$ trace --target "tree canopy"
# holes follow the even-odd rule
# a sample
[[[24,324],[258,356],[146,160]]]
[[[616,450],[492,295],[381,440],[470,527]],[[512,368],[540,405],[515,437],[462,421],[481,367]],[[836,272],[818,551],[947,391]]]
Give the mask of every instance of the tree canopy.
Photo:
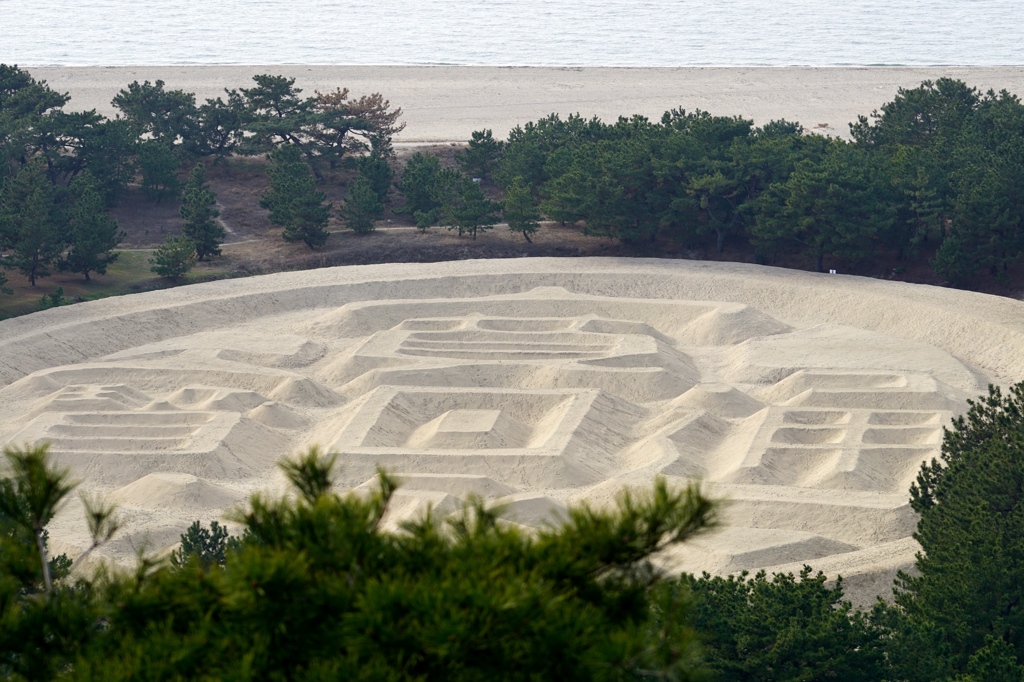
[[[348,199],[346,200],[341,212],[348,228],[359,234],[365,234],[374,231],[374,220],[379,218],[384,209],[378,195],[373,189],[371,181],[361,172],[352,183]]]
[[[356,495],[334,492],[334,457],[315,448],[280,465],[294,492],[281,497],[256,495],[229,519],[242,533],[234,538],[221,523],[193,523],[167,561],[142,555],[135,570],[75,573],[73,559],[48,553],[48,524],[76,486],[67,469],[55,466],[45,445],[6,449],[7,473],[0,486],[0,674],[15,679],[249,678],[446,679],[715,680],[745,682],[788,680],[1018,682],[1024,675],[1020,621],[1024,431],[1024,382],[1004,392],[994,387],[945,433],[941,459],[925,464],[911,492],[922,550],[914,574],[898,577],[894,604],[879,603],[870,611],[855,611],[843,598],[843,584],[805,567],[799,574],[665,577],[650,562],[660,551],[714,526],[716,507],[694,486],[672,490],[660,479],[644,494],[622,492],[612,508],[573,507],[561,523],[533,532],[503,521],[502,510],[475,499],[445,519],[431,513],[387,531],[387,512],[399,481],[381,471],[376,489]],[[116,509],[87,497],[83,500],[91,541],[86,554],[113,538],[119,525]]]
[[[744,118],[673,108],[657,120],[635,115],[610,121],[554,114],[515,128],[501,141],[488,129],[476,131],[454,161],[468,177],[482,179],[483,200],[504,203],[514,194],[511,208],[527,212],[526,226],[545,219],[577,225],[584,233],[618,240],[643,250],[663,245],[766,263],[877,273],[875,265],[935,273],[932,282],[964,287],[1012,286],[1024,267],[1024,110],[1018,97],[1005,91],[981,92],[960,81],[944,78],[900,90],[894,99],[851,125],[851,143],[808,132],[798,123],[779,119],[758,127]],[[307,94],[292,77],[257,73],[250,85],[200,103],[193,94],[158,81],[131,82],[112,100],[119,116],[110,120],[93,111],[65,112],[68,97],[14,66],[0,65],[0,172],[6,185],[26,166],[40,163],[59,216],[68,208],[72,181],[84,173],[91,174],[109,209],[137,184],[156,201],[177,197],[185,171],[200,161],[219,164],[232,155],[265,155],[285,146],[295,150],[318,186],[358,169],[386,206],[394,177],[393,136],[402,130],[401,112],[378,93],[355,97],[346,89]],[[453,220],[467,192],[450,192],[452,161],[421,152],[408,159],[397,186],[404,197],[404,209],[423,229],[440,221],[473,235],[493,224],[492,207],[476,202],[482,220]],[[57,223],[63,246],[34,257],[14,256],[8,219],[2,263],[9,272],[28,262],[34,280],[65,259],[72,242],[62,220]],[[289,236],[315,247],[323,238],[324,203],[307,190],[293,215],[305,214],[304,227],[285,230]]]
[[[301,150],[294,146],[285,146],[274,150],[271,155],[270,186],[260,199],[260,206],[268,210],[271,223],[283,227],[283,239],[288,242],[301,241],[312,249],[322,246],[330,235],[326,229],[332,204],[325,203],[326,194],[316,189],[316,183],[309,166],[303,159]]]
[[[216,220],[221,213],[215,208],[216,196],[207,181],[205,166],[199,162],[193,168],[182,192],[182,201],[179,211],[182,221],[182,235],[191,240],[195,247],[197,260],[203,261],[212,256],[219,256],[221,252],[220,246],[226,235],[226,229]]]
[[[117,260],[119,254],[113,251],[126,236],[116,223],[105,211],[105,202],[98,183],[90,173],[86,172],[74,179],[70,187],[71,201],[65,215],[70,247],[59,264],[61,269],[79,273],[89,282],[91,272],[105,274],[108,266]]]
[[[988,395],[972,404],[967,414],[954,420],[943,441],[942,458],[924,465],[911,492],[912,507],[921,515],[915,537],[922,546],[914,575],[902,574],[897,582],[896,601],[891,627],[896,634],[897,660],[905,661],[902,670],[907,680],[944,679],[1021,679],[1024,673],[1024,564],[1019,560],[1024,553],[1024,384],[1016,384],[1006,393],[991,386]],[[1011,676],[977,677],[977,669],[998,664],[1015,672]]]
[[[135,572],[53,582],[43,600],[17,596],[21,584],[12,572],[1,583],[0,667],[8,675],[48,679],[70,674],[76,678],[119,680],[145,675],[155,679],[213,678],[316,679],[562,679],[567,680],[692,679],[699,668],[683,595],[660,593],[656,602],[650,598],[664,581],[648,562],[659,550],[691,538],[714,523],[714,505],[694,487],[673,490],[660,481],[646,494],[622,494],[613,509],[573,508],[564,524],[531,535],[501,521],[500,511],[474,501],[446,521],[429,515],[394,532],[383,531],[383,521],[398,482],[381,472],[378,488],[369,495],[338,495],[332,491],[333,458],[314,450],[281,465],[296,495],[278,498],[256,495],[234,519],[246,529],[241,539],[232,542],[217,524],[209,532],[197,523],[183,535],[183,546],[168,565],[145,560]],[[61,485],[27,513],[24,526],[39,529],[72,486],[41,452],[27,474],[18,470],[0,491],[20,491],[27,476]],[[116,527],[111,509],[92,506],[96,540],[102,544]],[[18,549],[0,535],[0,549]],[[37,486],[26,488],[25,499],[33,501]],[[22,580],[35,584],[38,579],[28,569]]]
[[[175,281],[182,279],[192,268],[196,261],[196,248],[194,243],[186,236],[173,237],[168,236],[149,259],[150,268],[153,273],[170,280]]]

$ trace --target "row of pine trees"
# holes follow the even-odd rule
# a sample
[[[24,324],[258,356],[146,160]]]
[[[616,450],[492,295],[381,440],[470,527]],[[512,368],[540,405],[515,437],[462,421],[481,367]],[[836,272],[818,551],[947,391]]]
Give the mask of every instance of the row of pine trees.
[[[118,115],[110,120],[93,111],[66,112],[67,97],[15,66],[0,64],[0,256],[0,290],[6,280],[4,270],[18,270],[33,285],[56,270],[78,272],[87,279],[107,271],[124,236],[108,213],[134,184],[153,202],[181,200],[182,234],[168,239],[151,260],[155,272],[166,277],[179,278],[193,263],[217,256],[226,233],[216,210],[216,199],[205,177],[204,160],[219,163],[240,155],[272,155],[271,188],[262,201],[287,241],[301,241],[313,248],[323,245],[331,207],[315,186],[348,161],[358,159],[360,172],[343,213],[351,228],[366,232],[382,211],[380,179],[390,185],[391,136],[402,129],[400,113],[378,94],[353,99],[346,89],[303,97],[291,78],[255,75],[253,87],[230,91],[199,106],[192,93],[165,89],[163,81],[130,84],[112,99]],[[376,172],[374,189],[378,200],[369,195],[365,174]]]
[[[111,263],[120,233],[103,213],[131,181],[155,200],[181,195],[185,233],[154,256],[161,273],[176,276],[192,261],[213,257],[223,237],[208,188],[199,176],[190,178],[183,194],[179,176],[205,159],[218,163],[239,155],[267,155],[270,186],[259,202],[286,240],[318,248],[326,243],[332,210],[322,186],[340,172],[351,180],[337,216],[356,233],[371,232],[386,210],[409,214],[420,228],[441,225],[473,237],[503,221],[529,241],[545,218],[629,244],[709,249],[762,263],[803,263],[818,270],[870,271],[873,261],[891,263],[895,274],[921,264],[954,286],[1013,285],[1024,250],[1024,105],[1008,91],[981,93],[962,82],[946,78],[901,91],[878,111],[851,126],[852,141],[806,133],[800,124],[777,120],[757,127],[748,119],[674,109],[655,122],[638,115],[613,122],[553,115],[511,130],[506,140],[495,139],[489,130],[474,132],[455,169],[429,153],[414,153],[399,173],[391,142],[401,113],[376,94],[353,101],[344,90],[304,98],[292,79],[259,74],[254,85],[197,106],[191,93],[165,89],[163,82],[132,83],[113,100],[121,115],[107,120],[92,112],[64,113],[66,98],[15,67],[0,66],[0,168],[6,175],[0,201],[0,242],[6,268],[20,270],[33,282],[59,266],[90,276]]]

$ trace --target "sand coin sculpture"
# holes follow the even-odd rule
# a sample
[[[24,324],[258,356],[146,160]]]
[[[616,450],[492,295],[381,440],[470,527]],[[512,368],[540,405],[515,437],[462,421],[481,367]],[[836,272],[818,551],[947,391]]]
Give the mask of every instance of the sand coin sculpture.
[[[382,465],[404,481],[387,519],[394,525],[432,505],[436,515],[456,511],[471,493],[505,503],[508,521],[530,527],[556,522],[567,505],[583,501],[603,505],[625,486],[648,486],[656,475],[678,483],[697,478],[724,501],[722,528],[660,558],[670,571],[798,570],[804,563],[846,577],[851,596],[863,602],[888,591],[893,572],[913,563],[915,522],[906,493],[922,462],[938,455],[944,426],[991,382],[1007,384],[1024,370],[1024,310],[1019,302],[971,293],[742,265],[607,259],[520,259],[439,264],[349,267],[227,281],[77,305],[0,323],[0,443],[51,442],[53,453],[91,488],[120,503],[128,525],[106,554],[126,559],[145,541],[154,549],[171,544],[193,519],[211,520],[253,491],[281,485],[274,462],[315,443],[339,454],[340,482],[346,489],[370,485]],[[57,550],[73,550],[85,540],[79,514],[69,508],[50,531]]]

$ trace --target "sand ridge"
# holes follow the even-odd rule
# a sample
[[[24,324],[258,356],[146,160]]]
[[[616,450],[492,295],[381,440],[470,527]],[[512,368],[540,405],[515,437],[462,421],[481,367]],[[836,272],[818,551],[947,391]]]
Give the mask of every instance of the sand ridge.
[[[938,455],[943,427],[991,382],[1005,384],[1024,376],[1024,303],[970,292],[740,264],[618,259],[519,259],[344,267],[223,281],[76,305],[0,322],[0,442],[50,441],[58,460],[71,466],[89,488],[122,504],[129,523],[105,555],[126,560],[146,537],[156,548],[170,544],[193,519],[209,520],[253,491],[282,486],[274,461],[315,443],[339,453],[341,486],[364,490],[381,464],[406,481],[387,520],[393,526],[433,505],[438,514],[454,512],[471,493],[504,503],[508,520],[531,528],[556,520],[572,502],[606,503],[625,486],[647,486],[656,474],[680,484],[697,477],[727,501],[724,529],[661,558],[666,568],[726,572],[812,565],[845,575],[852,597],[863,604],[888,590],[886,579],[913,562],[915,521],[906,494],[921,462]],[[56,549],[74,549],[85,543],[83,522],[70,507],[51,530]]]

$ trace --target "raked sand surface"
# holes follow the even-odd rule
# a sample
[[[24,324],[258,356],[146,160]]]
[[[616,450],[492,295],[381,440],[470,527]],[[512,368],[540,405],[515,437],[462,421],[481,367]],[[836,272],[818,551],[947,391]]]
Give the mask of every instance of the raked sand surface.
[[[200,101],[223,94],[224,88],[248,87],[254,73],[280,74],[294,77],[307,94],[347,86],[355,96],[378,91],[405,112],[406,130],[396,139],[402,143],[466,141],[474,130],[489,128],[502,138],[511,128],[553,113],[595,115],[607,120],[638,113],[657,119],[669,108],[702,109],[718,115],[743,115],[760,124],[779,118],[802,122],[807,129],[847,137],[849,123],[889,102],[901,87],[916,87],[924,80],[950,76],[982,89],[1005,89],[1024,96],[1024,67],[943,67],[921,68],[898,67],[569,68],[432,66],[274,66],[55,67],[29,69],[36,78],[44,78],[56,89],[71,93],[70,109],[94,109],[112,116],[111,98],[130,81],[163,79],[168,86],[196,93]]]
[[[0,322],[0,443],[49,441],[58,460],[72,467],[87,488],[119,503],[127,525],[103,555],[127,561],[138,547],[167,548],[194,518],[208,522],[258,489],[282,490],[276,460],[316,443],[339,454],[341,487],[369,486],[381,464],[404,480],[387,522],[392,526],[432,505],[441,516],[457,509],[472,492],[508,504],[506,518],[531,528],[553,520],[572,502],[606,503],[625,486],[648,487],[657,474],[678,485],[697,477],[725,502],[722,528],[659,558],[667,569],[730,573],[742,570],[798,570],[804,563],[846,577],[849,595],[860,604],[889,591],[894,572],[913,564],[915,519],[906,494],[921,462],[938,455],[944,426],[991,382],[1004,385],[1024,378],[1024,303],[982,294],[839,275],[824,275],[741,264],[590,258],[501,260],[343,267],[222,281],[74,305]],[[78,552],[86,543],[84,523],[76,501],[61,512],[49,535],[56,551]]]

